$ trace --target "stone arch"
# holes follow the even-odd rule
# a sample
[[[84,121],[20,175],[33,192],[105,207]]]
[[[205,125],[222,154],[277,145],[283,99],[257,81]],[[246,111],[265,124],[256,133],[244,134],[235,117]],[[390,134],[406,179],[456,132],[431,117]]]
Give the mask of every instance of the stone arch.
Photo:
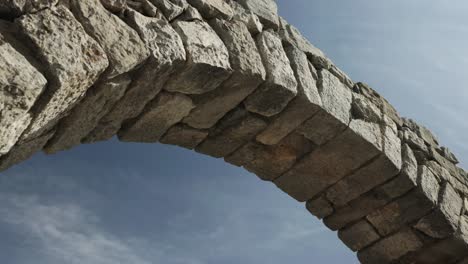
[[[467,173],[457,166],[458,160],[447,148],[441,146],[429,130],[410,119],[402,118],[386,100],[364,83],[355,83],[278,14],[274,0],[68,0],[32,0],[27,2],[12,0],[0,4],[0,57],[2,61],[0,111],[0,170],[4,170],[42,150],[50,154],[84,143],[106,140],[116,135],[123,141],[154,142],[177,145],[219,158],[253,172],[263,180],[272,182],[293,198],[306,204],[306,208],[329,228],[338,231],[339,238],[357,254],[362,263],[466,263],[468,254]]]

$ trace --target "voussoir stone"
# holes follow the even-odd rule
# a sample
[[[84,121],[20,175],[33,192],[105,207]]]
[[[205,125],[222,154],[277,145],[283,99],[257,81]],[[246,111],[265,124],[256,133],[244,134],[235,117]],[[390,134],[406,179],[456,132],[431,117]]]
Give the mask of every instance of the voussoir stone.
[[[266,81],[252,94],[244,101],[245,106],[249,111],[266,116],[273,116],[281,112],[287,105],[297,94],[297,82],[292,69],[288,58],[283,48],[281,40],[275,32],[271,31],[265,31],[257,36],[257,45],[259,49],[262,60],[266,69]]]
[[[166,132],[170,128],[182,120],[194,107],[190,98],[186,95],[173,93],[161,92],[154,100],[147,105],[143,113],[133,121],[125,126],[119,131],[118,136],[121,141],[130,142],[157,142]]]
[[[23,35],[30,40],[31,44],[45,69],[46,76],[51,82],[35,106],[35,115],[33,121],[22,137],[21,141],[28,141],[50,130],[80,100],[90,86],[96,81],[98,77],[108,66],[107,56],[97,42],[87,34],[83,28],[70,11],[61,5],[56,8],[46,9],[36,13],[23,16],[15,22],[19,27]]]
[[[59,0],[2,0],[0,3],[0,15],[5,15],[9,17],[16,17],[27,13],[31,13],[39,11],[43,9],[51,7],[57,4]]]
[[[340,230],[338,233],[338,236],[343,243],[347,245],[350,249],[354,251],[358,251],[380,239],[380,237],[372,226],[366,220],[362,220],[350,226]]]
[[[334,210],[333,206],[332,205],[324,196],[320,196],[320,197],[313,199],[307,201],[306,205],[306,209],[313,215],[320,219],[322,219],[333,214]]]
[[[296,79],[298,83],[298,94],[282,113],[279,114],[276,119],[272,121],[267,129],[257,136],[257,140],[263,144],[272,145],[276,144],[298,127],[305,121],[314,115],[321,109],[322,101],[317,88],[316,82],[309,67],[309,63],[305,54],[297,48],[293,46],[290,46],[285,49],[290,61],[295,74]]]
[[[189,149],[193,149],[197,146],[208,136],[209,132],[205,130],[201,130],[193,128],[183,124],[179,124],[174,126],[170,128],[160,140],[161,143],[166,144],[175,145]]]
[[[231,7],[226,0],[188,0],[188,3],[199,10],[203,17],[207,19],[217,18],[230,20],[234,15],[233,11]]]
[[[188,7],[188,3],[184,0],[150,0],[152,3],[154,5],[160,10],[169,21],[171,21],[182,14],[187,8]]]
[[[83,25],[85,29],[104,49],[109,59],[110,67],[107,73],[110,78],[130,71],[142,63],[149,55],[149,51],[135,30],[131,28],[116,16],[106,10],[99,0],[70,0],[71,8],[77,18]]]
[[[85,138],[84,142],[92,142],[109,139],[115,135],[125,121],[137,117],[143,110],[146,104],[154,98],[162,89],[173,73],[178,72],[186,60],[186,56],[182,41],[180,37],[165,18],[161,16],[153,17],[146,17],[134,11],[129,11],[126,18],[128,23],[135,29],[151,51],[151,54],[145,65],[133,76],[133,80],[125,94],[105,116],[101,120],[96,128]]]
[[[271,28],[275,30],[279,28],[279,23],[278,8],[275,0],[238,0],[239,3],[245,8],[251,11],[258,16],[260,20],[267,28]]]
[[[230,63],[233,70],[231,77],[227,80],[218,88],[205,94],[192,96],[196,107],[189,116],[184,119],[184,122],[193,127],[198,128],[209,128],[213,126],[229,111],[237,106],[265,80],[265,69],[262,63],[261,58],[255,43],[247,28],[242,22],[236,21],[231,22],[215,19],[210,22],[214,29],[223,41],[230,55]]]
[[[96,127],[103,116],[107,114],[114,105],[124,94],[132,79],[127,75],[122,75],[112,79],[97,82],[94,86],[88,90],[84,99],[72,110],[68,116],[61,120],[54,136],[45,148],[45,152],[50,154],[69,149],[77,145],[81,144],[81,140],[91,132]]]
[[[230,77],[232,71],[229,60],[229,53],[223,42],[213,29],[204,21],[175,21],[173,25],[175,29],[180,35],[183,41],[187,54],[187,61],[185,67],[181,73],[171,79],[164,88],[168,91],[189,94],[202,94],[213,90],[219,87],[224,81]]]
[[[0,31],[0,64],[3,66],[0,70],[0,156],[6,154],[15,144],[27,128],[32,119],[30,112],[29,112],[35,102],[44,89],[47,83],[45,78],[34,66],[29,63],[28,59],[16,50],[10,43],[6,42]]]

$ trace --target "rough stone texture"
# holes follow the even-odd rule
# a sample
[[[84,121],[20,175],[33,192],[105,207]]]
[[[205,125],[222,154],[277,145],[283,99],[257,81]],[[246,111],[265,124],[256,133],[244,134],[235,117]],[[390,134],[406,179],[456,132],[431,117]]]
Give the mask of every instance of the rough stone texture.
[[[103,47],[109,59],[110,67],[107,72],[110,78],[130,71],[143,62],[149,55],[149,51],[137,33],[116,16],[107,11],[98,0],[70,0],[71,7],[75,15],[82,24],[87,32]],[[115,30],[108,30],[111,28]]]
[[[345,243],[351,250],[356,251],[360,250],[376,241],[380,239],[380,237],[375,230],[367,221],[362,220],[357,223],[341,230],[338,232],[338,236],[343,243]]]
[[[4,155],[13,147],[30,123],[32,118],[29,112],[35,102],[47,84],[45,77],[21,54],[9,43],[8,44],[0,32],[0,63],[2,67],[0,71],[0,156]]]
[[[248,110],[265,116],[273,116],[279,113],[284,109],[291,99],[295,97],[297,93],[297,82],[296,80],[288,58],[283,48],[281,41],[277,35],[277,34],[271,31],[265,31],[257,36],[257,45],[259,49],[261,57],[266,69],[266,80],[253,94],[248,97],[244,103]]]
[[[62,150],[66,150],[80,144],[82,139],[90,133],[98,124],[102,117],[106,115],[114,105],[124,94],[131,81],[130,77],[127,75],[123,75],[113,79],[103,81],[96,83],[94,87],[90,88],[87,93],[85,98],[73,109],[67,117],[60,121],[58,128],[53,138],[48,144],[45,149],[45,153],[52,154]]]
[[[211,92],[201,95],[191,97],[197,106],[185,120],[183,121],[189,125],[196,128],[209,128],[213,126],[229,111],[237,106],[265,80],[265,70],[261,62],[260,56],[254,41],[245,25],[240,22],[230,22],[216,19],[211,22],[213,27],[225,44],[230,55],[230,61],[233,71],[233,75],[218,88]]]
[[[51,153],[85,143],[108,139],[116,135],[123,141],[154,142],[176,145],[215,157],[244,168],[266,181],[271,181],[295,199],[302,202],[311,214],[322,220],[327,227],[338,232],[339,238],[357,254],[362,263],[451,264],[466,262],[468,255],[468,173],[456,165],[460,162],[449,149],[441,145],[429,130],[410,119],[401,118],[393,106],[369,86],[361,82],[356,83],[283,19],[278,18],[276,5],[273,0],[73,0],[61,0],[55,8],[56,1],[31,1],[5,0],[0,5],[0,57],[3,63],[0,73],[0,170],[4,170],[41,150]]]
[[[260,20],[267,28],[278,29],[279,25],[278,8],[274,0],[237,0],[242,5],[247,9],[251,11],[258,16]]]
[[[133,122],[120,130],[118,135],[120,140],[128,142],[157,142],[165,133],[168,129],[183,119],[194,107],[190,98],[184,95],[161,92],[155,100],[149,103],[144,111],[144,113]]]
[[[180,34],[185,46],[187,54],[187,62],[183,72],[176,77],[170,80],[165,87],[166,91],[179,92],[189,94],[200,94],[214,90],[223,82],[230,77],[231,71],[229,60],[229,54],[225,45],[215,32],[206,22],[200,21],[176,21],[173,25],[176,31]]]
[[[125,121],[136,117],[142,112],[146,104],[154,98],[161,90],[173,73],[178,71],[182,64],[185,62],[186,56],[182,41],[179,36],[164,17],[148,18],[143,16],[136,12],[129,12],[128,17],[128,23],[137,30],[143,40],[147,44],[151,51],[151,56],[146,64],[133,78],[133,80],[128,90],[121,100],[117,103],[107,115],[102,118],[98,126],[85,138],[85,142],[93,142],[101,140],[107,140],[116,134]]]
[[[315,114],[321,109],[322,101],[317,88],[316,82],[309,67],[308,61],[306,55],[298,49],[292,46],[286,48],[286,52],[288,56],[295,74],[296,79],[298,83],[298,93],[294,100],[289,105],[269,126],[267,129],[257,136],[257,140],[263,144],[272,145],[276,144],[298,127],[305,121]]]
[[[29,141],[44,134],[56,125],[59,120],[82,98],[88,88],[93,84],[108,65],[107,57],[99,45],[91,37],[87,35],[83,28],[70,12],[65,8],[60,6],[52,9],[48,9],[29,15],[25,15],[16,21],[23,35],[28,38],[45,68],[50,83],[46,90],[46,94],[40,98],[38,103],[35,107],[35,113],[33,121],[22,137],[22,141]]]

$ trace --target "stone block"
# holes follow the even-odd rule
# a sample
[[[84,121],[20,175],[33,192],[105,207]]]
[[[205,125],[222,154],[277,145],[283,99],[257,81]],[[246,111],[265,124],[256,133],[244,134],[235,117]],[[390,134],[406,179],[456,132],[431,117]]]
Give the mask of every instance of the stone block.
[[[160,142],[164,144],[176,145],[182,147],[189,149],[193,149],[201,143],[208,135],[208,131],[196,129],[185,125],[176,125],[171,127],[161,139]]]
[[[111,12],[115,13],[119,13],[124,11],[126,9],[127,5],[127,0],[101,0],[102,5]]]
[[[275,30],[279,28],[278,8],[274,0],[237,0],[243,7],[251,11],[258,16],[260,20],[267,28],[271,28]]]
[[[118,136],[121,141],[130,142],[146,142],[150,143],[159,141],[169,128],[181,121],[194,107],[190,98],[185,95],[161,92],[155,99],[146,106],[144,112],[137,118],[131,122],[130,122],[119,131]]]
[[[213,28],[224,42],[230,55],[230,63],[233,70],[233,75],[218,88],[210,92],[200,95],[194,95],[192,98],[196,106],[189,116],[184,119],[185,123],[192,127],[199,128],[210,128],[216,124],[225,114],[237,106],[265,80],[265,70],[259,53],[255,43],[247,28],[243,23],[238,21],[231,22],[215,19],[210,22]]]
[[[208,19],[217,18],[229,20],[233,17],[234,13],[230,5],[224,0],[188,0],[188,3],[198,9],[204,18]]]
[[[210,134],[208,138],[196,148],[196,151],[205,154],[218,158],[225,157],[232,153],[250,141],[255,138],[255,136],[267,126],[266,121],[249,113],[244,108],[237,108],[229,113],[222,119],[220,121]]]
[[[80,144],[82,139],[86,136],[98,125],[101,118],[107,114],[117,101],[121,99],[130,83],[131,80],[129,75],[124,74],[113,79],[107,80],[102,80],[96,83],[93,87],[89,89],[84,98],[76,107],[72,109],[69,115],[61,120],[54,136],[47,145],[44,150],[47,154],[52,154],[60,151],[69,149]]]
[[[263,25],[257,15],[255,15],[252,11],[245,9],[242,5],[235,1],[229,1],[229,3],[234,13],[233,21],[234,20],[235,20],[243,22],[247,27],[252,35],[256,35],[262,32],[263,30]]]
[[[0,71],[0,156],[6,154],[15,144],[29,125],[32,119],[30,111],[36,101],[46,86],[47,81],[43,75],[34,66],[29,63],[28,59],[16,50],[4,37],[2,31],[0,31],[0,63],[2,67]]]
[[[290,46],[285,49],[291,63],[292,69],[294,70],[296,79],[298,83],[298,94],[288,106],[272,121],[267,129],[257,136],[257,141],[267,145],[272,145],[276,144],[302,124],[305,121],[314,115],[321,109],[322,102],[317,88],[316,81],[311,73],[306,55],[294,46]]]
[[[169,80],[165,87],[167,91],[189,94],[202,94],[213,90],[217,88],[226,80],[230,77],[232,71],[229,60],[229,53],[223,42],[213,29],[205,22],[195,20],[197,21],[174,21],[173,26],[181,37],[185,47],[187,55],[187,62],[182,72]],[[211,74],[206,74],[208,72]]]
[[[95,39],[105,51],[109,59],[110,66],[107,72],[109,78],[128,72],[132,70],[148,58],[149,54],[149,50],[139,36],[136,31],[131,28],[119,18],[106,10],[99,0],[89,0],[85,1],[77,0],[70,0],[70,7],[74,14],[84,27],[87,33]]]
[[[346,245],[353,251],[358,251],[362,249],[379,240],[380,237],[372,226],[365,220],[362,220],[350,226],[340,230],[338,233],[338,236],[342,242]]]
[[[178,71],[185,62],[186,56],[181,38],[164,17],[159,16],[154,18],[146,17],[134,11],[127,11],[126,22],[137,31],[141,38],[151,50],[151,54],[145,65],[137,72],[133,76],[132,81],[125,94],[101,120],[98,125],[83,141],[87,143],[103,140],[107,140],[114,136],[119,130],[124,122],[137,117],[143,110],[146,104],[152,100],[160,92],[167,81],[173,73]]]
[[[280,113],[297,94],[297,82],[295,78],[293,69],[291,67],[290,62],[284,50],[280,39],[275,32],[269,31],[265,31],[257,36],[257,45],[264,65],[266,69],[266,81],[252,94],[248,97],[244,103],[247,110],[269,117]]]
[[[37,12],[46,8],[52,7],[58,3],[58,0],[26,0],[28,1],[20,0],[4,0],[0,2],[0,16],[6,16],[10,18],[18,17],[24,14]]]
[[[62,6],[56,8],[48,9],[35,13],[23,16],[15,21],[24,37],[27,38],[44,68],[46,78],[50,80],[50,84],[36,104],[32,123],[22,136],[21,141],[29,141],[44,134],[56,125],[59,120],[69,112],[83,96],[88,88],[96,81],[98,77],[108,66],[108,61],[104,52],[97,42],[87,34],[81,25],[74,17],[72,13]]]
[[[420,220],[414,227],[430,237],[441,239],[448,237],[454,234],[458,229],[460,219],[463,205],[463,200],[457,193],[449,183],[445,183],[442,187],[439,197],[439,203],[436,209],[431,213]]]
[[[289,169],[304,155],[312,150],[314,146],[300,134],[291,134],[275,145],[265,145],[255,142],[249,142],[231,155],[225,158],[226,161],[237,166],[242,166],[251,172],[259,176],[262,180],[271,181],[277,178]]]
[[[322,219],[333,214],[334,210],[333,206],[332,205],[324,196],[320,196],[320,197],[313,199],[307,201],[306,205],[306,209],[313,215],[320,219]]]
[[[393,261],[397,260],[401,257],[409,253],[417,251],[423,247],[423,243],[413,231],[409,229],[405,229],[398,232],[388,237],[384,238],[373,245],[359,252],[358,255],[359,260],[364,264],[372,264],[377,263],[382,264],[393,263]]]
[[[156,6],[164,15],[169,21],[171,21],[181,15],[188,7],[188,3],[184,0],[150,0],[152,4]]]
[[[427,247],[415,256],[412,263],[436,264],[445,263],[455,263],[460,264],[456,261],[462,259],[468,255],[468,251],[467,240],[462,238],[458,236],[455,236],[439,241]]]

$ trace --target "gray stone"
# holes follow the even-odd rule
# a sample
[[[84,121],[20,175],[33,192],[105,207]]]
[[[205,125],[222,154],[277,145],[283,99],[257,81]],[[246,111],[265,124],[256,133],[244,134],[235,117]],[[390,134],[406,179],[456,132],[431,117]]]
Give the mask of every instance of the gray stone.
[[[355,84],[347,74],[345,73],[340,69],[334,65],[331,65],[329,71],[334,75],[343,83],[348,87],[351,88],[353,88]],[[314,56],[313,59],[311,60],[314,60]]]
[[[304,123],[298,130],[302,134],[316,144],[321,145],[327,142],[343,131],[349,124],[351,116],[350,116],[352,100],[352,91],[348,88],[329,72],[325,70],[321,70],[319,73],[319,78],[318,87],[322,102],[323,110]]]
[[[352,250],[356,252],[366,247],[380,239],[380,237],[371,225],[365,220],[362,220],[350,226],[340,230],[338,233],[338,236],[342,242],[346,245]]]
[[[119,13],[125,10],[127,6],[127,4],[126,6],[127,0],[101,0],[102,5],[110,11],[115,13]]]
[[[424,166],[420,171],[418,188],[380,209],[367,216],[367,218],[379,232],[381,235],[385,236],[397,230],[403,226],[419,219],[431,211],[436,206],[439,189],[439,185],[434,175]]]
[[[457,236],[452,237],[439,241],[427,247],[414,257],[413,263],[435,264],[446,263],[455,263],[460,264],[457,261],[462,259],[468,255],[468,251],[467,240],[461,237]]]
[[[102,117],[106,115],[115,104],[124,94],[131,81],[130,77],[127,75],[123,75],[110,80],[104,80],[97,83],[93,87],[89,89],[84,99],[74,108],[72,110],[69,115],[60,121],[57,131],[53,137],[45,148],[45,153],[52,154],[64,150],[69,149],[77,145],[81,144],[81,140],[91,132],[98,124]]]
[[[333,214],[334,210],[333,206],[332,205],[324,196],[321,196],[315,199],[308,200],[306,204],[306,209],[313,215],[320,219],[322,219]]]
[[[219,158],[227,156],[254,138],[261,131],[268,125],[263,119],[254,116],[243,109],[235,109],[229,113],[221,120],[215,129],[206,140],[197,147],[195,151]]]
[[[11,17],[17,17],[27,13],[32,13],[37,12],[46,8],[52,7],[58,3],[58,0],[4,0],[0,2],[0,15],[4,16],[5,15]]]
[[[171,21],[177,17],[181,15],[188,6],[188,3],[184,0],[150,0],[164,15],[169,21]]]
[[[127,142],[157,142],[166,132],[170,128],[182,120],[194,107],[190,98],[184,95],[161,92],[154,100],[147,105],[143,113],[137,118],[121,129],[118,134],[120,140]]]
[[[403,121],[403,126],[410,128],[413,131],[426,142],[433,147],[438,146],[438,141],[431,131],[425,127],[419,124],[413,120],[404,118]]]
[[[242,166],[263,180],[268,181],[273,181],[284,173],[289,169],[304,155],[313,149],[313,145],[301,135],[292,133],[277,144],[269,146],[254,142],[250,142],[229,156],[225,158],[226,161],[237,166]]]
[[[127,12],[127,21],[138,33],[151,50],[151,55],[145,66],[136,74],[133,76],[133,80],[127,92],[108,114],[102,118],[98,126],[83,140],[88,143],[103,140],[107,140],[115,135],[125,121],[137,117],[143,110],[146,104],[154,98],[161,90],[171,75],[179,70],[185,61],[186,56],[182,41],[179,36],[164,17],[148,18],[134,11]]]
[[[410,145],[413,149],[418,150],[419,150],[425,153],[429,153],[429,150],[425,143],[425,141],[421,138],[414,132],[410,129],[406,127],[404,127],[400,130],[402,134],[402,141]]]
[[[72,11],[84,27],[87,33],[93,37],[104,49],[109,59],[110,66],[107,72],[109,78],[128,72],[132,70],[146,60],[149,55],[149,51],[135,30],[131,28],[116,16],[106,10],[98,0],[89,0],[85,1],[77,0],[70,1]]]
[[[6,154],[15,144],[27,128],[32,119],[30,112],[32,107],[44,89],[47,83],[45,78],[34,66],[29,63],[27,58],[20,53],[9,43],[4,38],[2,33],[0,33],[0,63],[2,66],[0,70],[0,156]]]
[[[354,119],[361,119],[367,122],[374,123],[382,123],[382,113],[379,107],[366,97],[362,95],[357,93],[353,93],[353,98],[352,109],[351,109]]]
[[[262,64],[260,56],[254,41],[245,25],[238,21],[231,22],[215,19],[210,22],[225,44],[230,54],[230,61],[233,71],[233,75],[218,88],[210,92],[200,95],[192,97],[196,107],[187,118],[184,119],[184,122],[195,128],[209,128],[213,126],[229,111],[233,109],[238,105],[250,94],[254,91],[265,78],[265,70]]]
[[[127,0],[127,4],[130,8],[135,10],[144,15],[150,17],[156,17],[159,13],[158,9],[148,0]]]
[[[437,150],[439,153],[441,155],[454,164],[458,164],[459,162],[459,161],[455,155],[446,147],[440,147],[442,148],[438,148]]]
[[[60,6],[56,8],[48,9],[29,15],[25,15],[16,21],[23,35],[28,38],[45,68],[46,76],[51,82],[35,106],[36,111],[33,121],[22,137],[21,141],[29,141],[42,135],[56,125],[58,121],[72,109],[98,77],[108,66],[107,57],[97,42],[87,35],[83,28],[70,12],[65,7]]]
[[[55,131],[53,131],[43,133],[43,135],[33,139],[30,141],[25,141],[18,144],[13,147],[8,154],[0,158],[0,171],[3,171],[18,163],[26,160],[33,156],[36,153],[42,149],[47,142],[53,135]]]
[[[353,130],[348,129],[327,144],[320,147],[302,159],[289,171],[275,181],[276,185],[298,201],[305,201],[313,197],[338,181],[351,173],[379,154],[379,150],[367,140],[358,135]]]
[[[399,232],[388,237],[384,238],[373,245],[359,252],[358,255],[359,260],[364,264],[372,264],[377,263],[382,264],[393,263],[392,261],[396,260],[405,255],[411,252],[415,252],[423,247],[423,243],[414,232],[409,229],[406,229]]]
[[[229,1],[229,5],[230,4],[234,14],[233,20],[237,20],[243,22],[247,27],[252,35],[256,35],[262,32],[263,30],[263,25],[257,15],[255,15],[252,11],[248,10],[245,9],[242,5],[235,1]]]
[[[436,209],[430,214],[421,219],[415,226],[415,228],[434,238],[442,239],[454,234],[458,228],[463,204],[463,200],[456,192],[451,185],[447,183],[442,188],[439,200],[438,208]]]
[[[203,22],[204,20],[202,16],[197,9],[190,5],[189,5],[182,14],[178,17],[177,16],[177,21],[186,21],[188,22],[197,20]]]
[[[298,83],[298,94],[288,106],[270,124],[267,129],[257,136],[257,140],[262,143],[268,145],[272,145],[276,144],[298,127],[305,121],[318,112],[321,108],[322,102],[317,87],[315,79],[313,77],[308,65],[308,61],[306,55],[298,49],[292,46],[286,48],[286,52],[288,56],[295,74],[296,79]]]
[[[193,149],[201,143],[208,135],[208,131],[196,129],[185,125],[176,125],[171,127],[161,139],[160,142],[164,144],[176,145],[182,147],[189,149]]]
[[[274,0],[238,0],[238,2],[247,9],[251,11],[257,15],[262,23],[268,28],[271,28],[275,30],[279,28],[278,8]]]
[[[203,17],[207,19],[217,18],[230,20],[234,14],[232,9],[230,5],[224,0],[188,0],[189,4],[190,4],[199,10]]]
[[[222,41],[215,32],[206,22],[198,21],[187,22],[185,21],[177,21],[172,24],[176,31],[180,34],[185,46],[187,54],[187,62],[185,68],[179,75],[175,76],[166,84],[165,89],[174,92],[179,92],[187,94],[202,94],[213,90],[219,87],[224,81],[230,77],[232,71],[230,66],[228,50]],[[208,72],[211,74],[206,74]]]
[[[288,58],[283,48],[281,41],[275,32],[265,31],[257,36],[257,45],[259,48],[261,57],[266,69],[267,76],[266,80],[253,94],[248,97],[244,103],[248,110],[265,116],[273,116],[281,112],[287,105],[297,94],[297,82],[296,80]]]

